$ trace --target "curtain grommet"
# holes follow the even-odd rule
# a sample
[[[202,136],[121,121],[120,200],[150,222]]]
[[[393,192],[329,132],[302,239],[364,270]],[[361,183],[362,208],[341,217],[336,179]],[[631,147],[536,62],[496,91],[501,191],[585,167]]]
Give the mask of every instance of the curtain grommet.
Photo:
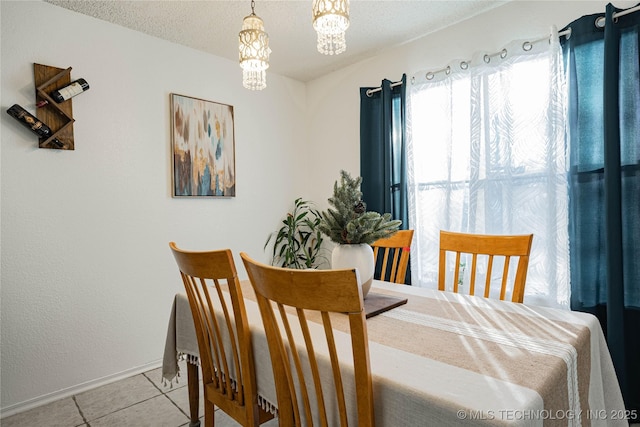
[[[533,46],[532,42],[526,41],[522,44],[522,48],[524,51],[528,51],[532,50]]]

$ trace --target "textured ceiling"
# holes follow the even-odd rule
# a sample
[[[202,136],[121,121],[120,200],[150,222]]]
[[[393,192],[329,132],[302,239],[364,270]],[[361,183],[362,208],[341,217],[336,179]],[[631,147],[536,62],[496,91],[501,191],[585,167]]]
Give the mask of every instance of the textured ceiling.
[[[350,0],[351,25],[346,34],[347,51],[339,55],[325,56],[316,51],[316,36],[311,23],[311,12],[312,0],[256,0],[255,13],[264,20],[266,31],[269,35],[272,52],[270,59],[270,71],[305,82],[372,56],[384,50],[425,35],[506,3],[506,1],[487,0],[439,1],[428,0],[416,1],[389,0],[381,1]],[[204,0],[198,1],[175,0],[171,1],[81,0],[44,0],[52,4],[186,46],[236,61],[238,60],[238,37],[243,17],[251,13],[250,0],[237,1]]]

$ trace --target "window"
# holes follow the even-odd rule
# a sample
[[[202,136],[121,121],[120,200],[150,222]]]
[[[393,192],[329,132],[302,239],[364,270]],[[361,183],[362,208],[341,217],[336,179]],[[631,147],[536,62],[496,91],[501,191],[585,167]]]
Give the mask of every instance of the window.
[[[565,117],[562,64],[558,43],[538,43],[529,51],[523,51],[521,42],[514,42],[503,51],[516,53],[490,56],[481,55],[461,70],[460,63],[449,65],[455,72],[438,74],[428,81],[422,73],[409,88],[408,103],[408,196],[410,224],[416,231],[412,260],[412,279],[414,285],[436,287],[440,230],[485,234],[534,234],[525,298],[527,303],[569,308],[569,294],[567,207],[567,178],[565,140]]]

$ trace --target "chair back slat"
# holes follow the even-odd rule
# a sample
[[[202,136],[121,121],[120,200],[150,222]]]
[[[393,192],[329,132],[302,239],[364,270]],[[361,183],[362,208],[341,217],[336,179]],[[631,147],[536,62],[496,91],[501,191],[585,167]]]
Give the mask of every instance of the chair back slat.
[[[291,368],[284,368],[289,366],[289,357],[284,343],[289,341],[283,338],[275,312],[270,302],[263,298],[258,297],[257,300],[262,318],[268,342],[278,403],[279,426],[300,426],[302,425],[297,393],[291,391],[295,389],[293,374]],[[285,337],[290,335],[290,328],[288,325],[288,319],[284,310],[284,306],[277,304],[279,316],[286,333]]]
[[[470,292],[473,296],[475,293],[475,283],[477,268],[477,254],[473,254],[472,257],[471,279],[470,282]]]
[[[201,332],[204,338],[202,347],[198,341],[199,347],[203,348],[202,354],[200,354],[201,361],[203,361],[202,368],[204,377],[212,376],[216,387],[220,387],[220,379],[217,375],[217,372],[210,368],[219,364],[217,360],[213,361],[217,356],[217,352],[213,349],[216,345],[215,341],[211,340],[209,337],[211,329],[208,315],[208,311],[201,308],[206,307],[202,291],[199,286],[198,279],[182,274],[183,278],[187,276],[190,288],[186,288],[188,297],[192,297],[197,302],[193,305],[190,298],[190,305],[193,318],[199,320]],[[196,325],[196,332],[198,337],[198,328]]]
[[[373,396],[362,291],[357,282],[357,274],[354,269],[342,270],[294,270],[270,266],[252,260],[244,253],[240,253],[257,297],[264,324],[270,351],[278,402],[280,426],[348,426],[352,416],[355,421],[354,426],[373,426]],[[338,348],[339,342],[332,327],[332,316],[347,316],[349,323],[348,337],[351,347],[351,357],[348,363]],[[345,391],[351,389],[343,383],[350,377],[356,394],[354,413],[349,417],[350,409]],[[353,372],[340,368],[346,364],[354,367]]]
[[[506,294],[507,288],[507,282],[508,274],[510,266],[510,261],[511,255],[506,255],[505,258],[503,270],[503,274],[501,286],[500,299],[503,300]]]
[[[502,272],[499,297],[502,301],[506,298],[511,287],[511,302],[523,302],[525,285],[532,242],[534,234],[522,235],[483,235],[440,231],[440,244],[438,286],[440,290],[452,289],[455,293],[459,292],[459,284],[465,280],[460,275],[460,270],[465,268],[464,263],[461,263],[461,254],[470,254],[472,259],[469,286],[469,294],[475,295],[477,274],[480,269],[479,257],[486,261],[486,278],[484,288],[484,297],[490,297],[490,292],[494,262],[497,257],[504,262]],[[455,253],[455,263],[453,267],[453,283],[449,288],[446,283],[447,257],[450,252]],[[512,260],[517,258],[517,266],[515,276],[510,271]]]
[[[216,316],[210,316],[212,320],[212,325],[218,338],[218,343],[217,347],[220,361],[224,372],[234,372],[238,391],[238,400],[240,404],[244,404],[244,397],[241,389],[243,385],[242,372],[239,359],[239,350],[237,344],[237,337],[233,327],[233,322],[230,316],[226,300],[223,295],[219,281],[216,278],[213,282],[215,286],[216,293],[221,306],[224,317],[224,322],[223,326],[226,326],[228,336],[232,338],[230,339],[231,347],[231,355],[233,362],[233,370],[230,370],[227,363],[227,352],[224,345],[220,345],[224,339],[220,331],[219,323]],[[227,397],[233,398],[234,387],[231,381],[231,376],[227,375],[225,383],[227,387]],[[209,306],[213,306],[207,287],[205,285],[205,294]]]
[[[490,295],[491,275],[492,277],[493,262],[494,256],[489,254],[488,259],[487,272],[486,276],[484,297],[488,299]],[[507,281],[506,281],[508,270],[503,272],[502,284],[501,289],[500,299],[503,300],[505,294]],[[505,267],[509,268],[508,267],[508,262],[505,262]]]
[[[205,405],[205,425],[213,425],[214,404],[243,426],[257,426],[275,416],[259,407],[250,332],[242,293],[231,251],[227,249],[201,252],[184,251],[171,242],[170,247],[180,271],[194,322],[200,357]]]
[[[341,425],[348,425],[346,414],[347,414],[344,389],[337,351],[330,317],[328,312],[321,312],[324,330],[326,335],[328,348],[333,372],[333,376],[335,379],[335,389],[340,417],[340,421]]]
[[[456,268],[455,271],[454,283],[453,284],[454,292],[458,293],[458,287],[460,282],[459,273],[459,269]],[[460,265],[460,253],[456,253],[456,258],[455,265]],[[472,276],[472,283],[474,280],[474,276]],[[444,264],[440,266],[444,269]],[[444,261],[444,258],[441,260]]]
[[[211,377],[216,387],[218,387],[218,379],[211,370],[211,367],[214,366],[213,357],[210,340],[208,339],[207,326],[205,310],[198,308],[205,306],[202,302],[203,299],[197,284],[194,278],[183,273],[181,275],[190,304],[191,311],[197,336],[199,349],[201,348],[200,355],[203,377]],[[191,301],[197,301],[193,305]]]
[[[290,328],[287,328],[288,341],[293,344],[288,347],[294,358],[296,373],[303,399],[305,414],[310,426],[312,426],[312,413],[309,394],[309,390],[307,384],[307,379],[304,373],[300,357],[299,344],[294,337]],[[310,382],[316,387],[319,385],[319,374],[313,346],[311,342],[303,310],[297,309],[298,320],[303,334],[306,351],[304,355],[308,357],[311,368],[312,377]],[[318,394],[316,389],[316,397],[318,401],[318,412],[321,418],[326,419],[326,412],[322,393]],[[279,304],[280,313],[282,317],[283,323],[288,324],[286,313],[283,306]]]
[[[407,267],[409,263],[410,251],[414,230],[400,230],[388,238],[379,239],[371,245],[374,251],[374,265],[380,264],[380,274],[376,274],[375,279],[387,281],[395,283],[405,283]]]

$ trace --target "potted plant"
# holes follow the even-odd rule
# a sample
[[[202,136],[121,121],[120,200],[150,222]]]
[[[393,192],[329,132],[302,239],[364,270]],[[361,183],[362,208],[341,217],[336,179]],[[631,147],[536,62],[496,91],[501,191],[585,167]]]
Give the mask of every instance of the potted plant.
[[[364,297],[368,293],[373,279],[374,268],[373,251],[370,244],[381,238],[389,237],[397,232],[401,224],[401,220],[392,220],[389,213],[382,214],[366,210],[366,205],[362,199],[362,193],[360,189],[362,177],[352,178],[348,172],[342,170],[340,182],[336,181],[334,185],[333,197],[329,198],[328,202],[333,207],[321,213],[322,217],[318,229],[337,245],[332,252],[331,268],[358,268]]]
[[[312,207],[312,202],[297,198],[294,203],[294,210],[288,213],[282,221],[282,227],[275,232],[270,234],[264,245],[265,251],[271,239],[275,239],[272,251],[272,265],[288,268],[302,269],[309,268],[317,268],[323,258],[320,254],[322,250],[323,235],[318,228],[321,218],[320,212]]]

